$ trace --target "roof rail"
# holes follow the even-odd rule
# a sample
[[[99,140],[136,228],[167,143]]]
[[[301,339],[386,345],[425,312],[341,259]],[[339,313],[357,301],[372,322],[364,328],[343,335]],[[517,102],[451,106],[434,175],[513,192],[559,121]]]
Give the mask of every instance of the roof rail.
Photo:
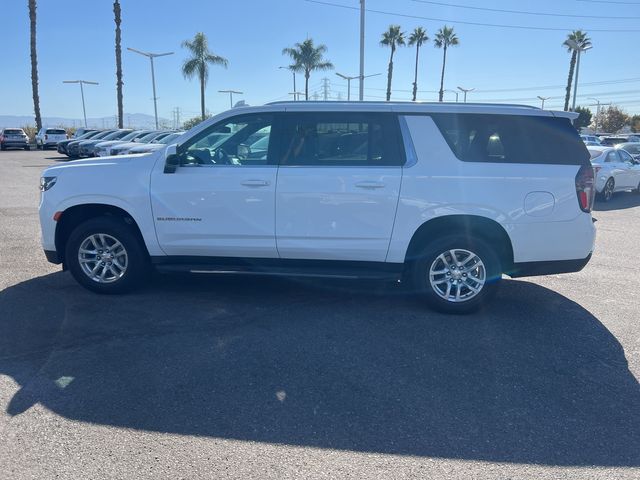
[[[445,104],[452,105],[459,102],[434,102],[392,101],[388,102],[384,101],[353,101],[335,100],[319,101],[311,100],[307,101],[303,100],[296,101],[288,100],[280,101],[269,102],[264,105],[301,104],[317,105],[336,104],[353,104],[386,105],[392,104],[405,105],[441,105]],[[480,106],[494,106],[513,107],[540,110],[540,108],[535,106],[520,104],[481,102],[466,102],[459,105]]]

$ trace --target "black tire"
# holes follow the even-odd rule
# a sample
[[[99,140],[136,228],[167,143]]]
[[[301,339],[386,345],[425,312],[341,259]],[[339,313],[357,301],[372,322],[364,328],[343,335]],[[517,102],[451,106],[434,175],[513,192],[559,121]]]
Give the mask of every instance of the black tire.
[[[410,265],[410,278],[412,290],[427,302],[434,309],[444,313],[463,314],[474,312],[486,304],[495,294],[501,281],[502,269],[499,257],[488,244],[480,239],[474,239],[459,235],[452,235],[436,239],[426,245],[418,256]],[[485,281],[478,293],[466,300],[456,302],[452,300],[447,300],[435,291],[437,287],[431,285],[430,276],[431,265],[438,265],[440,255],[457,250],[463,250],[474,253],[484,266]],[[471,289],[460,281],[468,282],[468,279],[454,280],[461,283],[451,287],[452,295],[454,290],[462,292],[461,296],[472,295]],[[461,274],[458,266],[458,271],[453,273],[454,275],[475,276],[481,268],[473,272]],[[453,281],[453,277],[446,277],[444,273],[439,279],[450,278],[449,282]],[[478,287],[479,283],[472,280],[471,284]],[[454,252],[463,255],[463,252]],[[444,296],[447,292],[441,292]]]
[[[0,150],[4,151],[6,150],[6,146],[4,145],[0,145]]]
[[[609,202],[612,198],[614,193],[615,187],[615,181],[613,178],[609,178],[605,184],[605,185],[601,194],[599,194],[600,200],[604,202]]]
[[[24,147],[25,152],[26,151],[29,151],[30,150],[30,146],[28,145]]]
[[[133,227],[126,223],[125,219],[121,217],[102,216],[85,221],[74,229],[68,239],[65,251],[65,263],[76,281],[86,288],[94,292],[104,294],[115,294],[131,292],[142,285],[145,281],[150,269],[149,257],[144,246],[136,234]],[[89,277],[82,268],[78,257],[81,244],[89,237],[95,234],[104,234],[117,240],[123,245],[127,255],[126,269],[121,277],[109,283],[101,283]]]

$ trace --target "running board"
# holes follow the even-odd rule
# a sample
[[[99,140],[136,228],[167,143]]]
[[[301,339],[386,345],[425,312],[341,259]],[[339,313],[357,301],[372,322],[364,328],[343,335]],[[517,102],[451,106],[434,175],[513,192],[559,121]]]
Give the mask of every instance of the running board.
[[[222,259],[221,263],[208,258],[195,262],[187,262],[181,259],[162,257],[156,257],[152,259],[156,270],[162,273],[182,273],[224,275],[256,275],[290,277],[328,278],[345,279],[399,280],[403,269],[403,264],[391,264],[380,262],[303,261],[293,260],[263,259],[242,259],[242,262],[235,263],[229,259]],[[193,256],[188,259],[193,261]]]

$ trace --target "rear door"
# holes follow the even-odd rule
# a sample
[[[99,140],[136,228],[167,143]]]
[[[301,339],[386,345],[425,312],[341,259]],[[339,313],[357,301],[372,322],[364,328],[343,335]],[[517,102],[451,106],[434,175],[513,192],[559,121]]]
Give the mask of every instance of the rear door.
[[[370,261],[385,262],[393,227],[401,182],[404,159],[396,117],[389,113],[309,112],[287,112],[279,152],[279,167],[276,194],[276,240],[280,258],[297,259]]]
[[[619,156],[621,161],[620,166],[624,178],[624,182],[623,186],[626,188],[635,188],[638,184],[636,177],[636,172],[634,168],[634,159],[629,153],[622,149],[619,149],[617,153]]]

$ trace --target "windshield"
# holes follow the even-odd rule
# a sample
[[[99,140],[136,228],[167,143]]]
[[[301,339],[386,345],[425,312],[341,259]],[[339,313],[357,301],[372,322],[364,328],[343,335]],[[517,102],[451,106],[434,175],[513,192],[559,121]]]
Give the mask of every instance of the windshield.
[[[603,151],[600,150],[588,149],[590,156],[591,161],[596,161],[597,157],[600,157],[602,154],[603,156]]]
[[[148,143],[159,135],[161,132],[154,131],[147,134],[137,139],[138,144],[139,143]]]
[[[148,131],[134,131],[126,135],[119,140],[124,141],[131,141],[141,137],[141,136],[145,135]]]
[[[125,136],[130,132],[126,131],[115,131],[113,132],[112,132],[108,135],[104,137],[103,136],[104,140],[116,140],[120,139]]]
[[[47,134],[56,135],[66,135],[66,131],[63,129],[47,129],[45,133]]]
[[[169,144],[173,141],[181,136],[184,132],[179,132],[181,133],[173,133],[169,135],[158,141],[155,141],[151,143],[165,144]]]

